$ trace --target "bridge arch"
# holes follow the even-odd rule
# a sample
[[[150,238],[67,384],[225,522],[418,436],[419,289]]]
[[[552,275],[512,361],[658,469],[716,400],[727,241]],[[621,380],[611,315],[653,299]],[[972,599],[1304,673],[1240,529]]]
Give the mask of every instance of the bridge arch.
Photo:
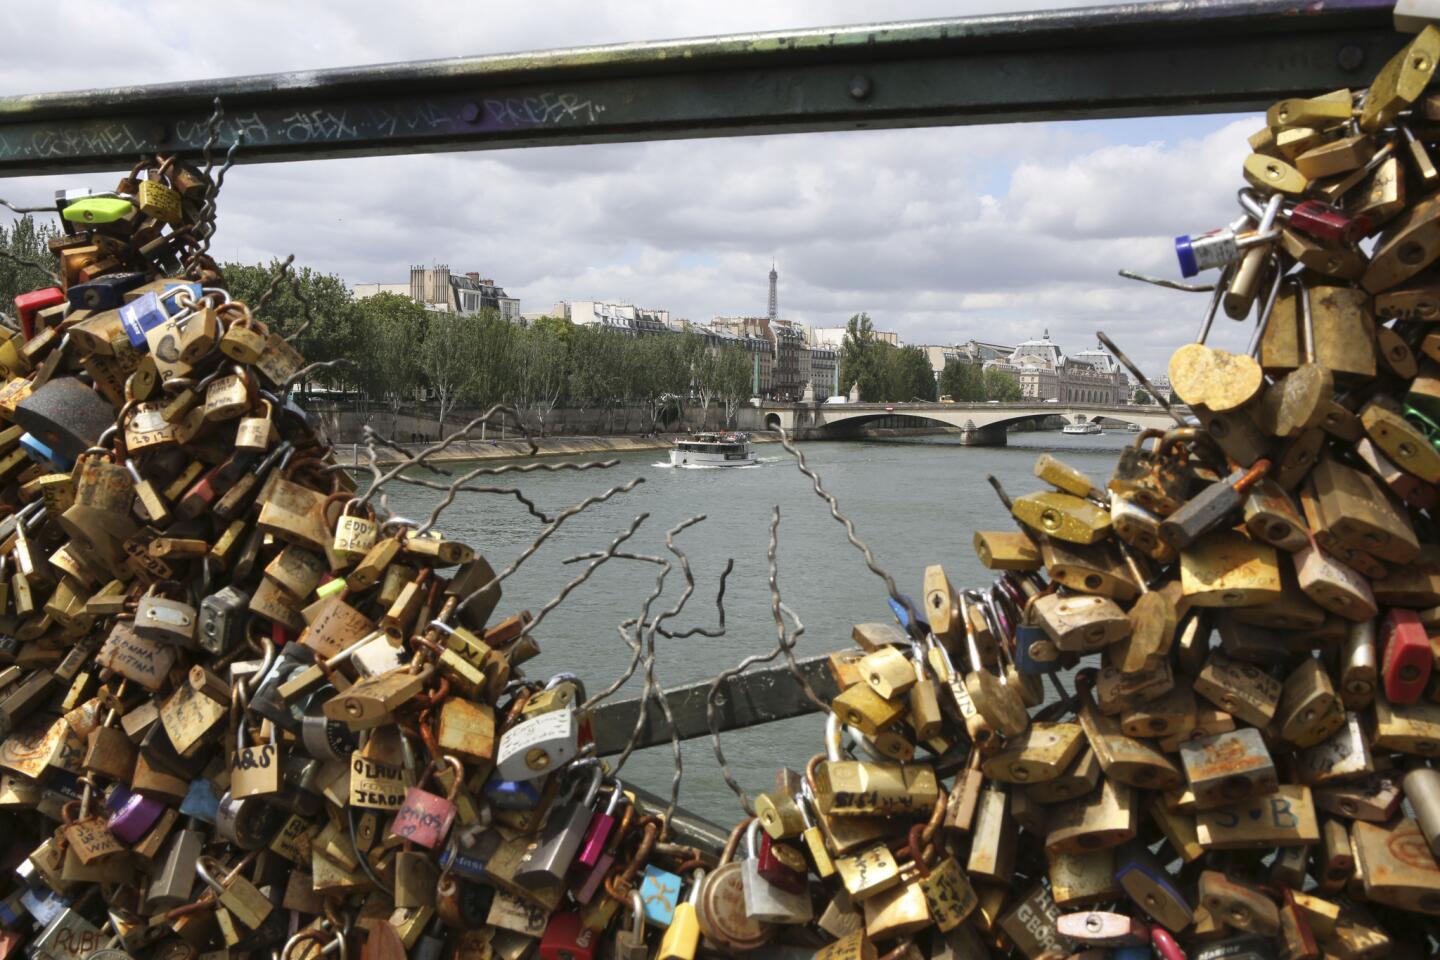
[[[777,430],[781,428],[782,424],[782,420],[780,414],[772,411],[765,416],[764,425],[766,430]]]

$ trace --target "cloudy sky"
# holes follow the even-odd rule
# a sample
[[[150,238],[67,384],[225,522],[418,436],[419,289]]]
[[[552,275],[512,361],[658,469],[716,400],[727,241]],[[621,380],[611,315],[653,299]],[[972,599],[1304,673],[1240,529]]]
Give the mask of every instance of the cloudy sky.
[[[1116,277],[1119,267],[1178,277],[1171,237],[1216,227],[1233,218],[1246,135],[1260,124],[1255,117],[1206,116],[779,136],[258,165],[236,168],[226,181],[215,251],[221,259],[254,262],[293,252],[301,262],[358,281],[404,281],[409,264],[441,264],[493,278],[534,311],[561,299],[610,299],[663,308],[688,319],[763,312],[771,257],[779,263],[781,315],[816,325],[837,325],[861,309],[909,342],[1016,341],[1048,330],[1066,349],[1079,351],[1102,328],[1153,372],[1197,327],[1206,298],[1152,288]],[[41,4],[22,0],[1,5],[0,92],[15,94],[591,44],[867,22],[878,8],[859,0],[733,0],[729,3],[544,0],[521,4],[351,2],[326,5],[258,0],[241,4],[92,0]],[[1056,6],[1019,0],[913,0],[885,7],[887,19],[917,19]],[[15,202],[44,202],[58,185],[114,186],[111,175],[10,179],[0,194]],[[65,37],[92,36],[105,23],[103,42],[81,65],[64,60]],[[1245,332],[1223,320],[1214,343],[1243,345]]]

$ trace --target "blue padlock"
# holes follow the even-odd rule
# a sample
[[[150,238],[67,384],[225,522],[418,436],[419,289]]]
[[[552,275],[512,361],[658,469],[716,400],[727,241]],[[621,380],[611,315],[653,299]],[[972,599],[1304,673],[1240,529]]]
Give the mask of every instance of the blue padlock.
[[[64,471],[71,471],[74,466],[74,461],[65,458],[32,434],[27,432],[22,434],[18,442],[21,447],[26,450],[31,459],[41,463],[49,463]]]
[[[1153,955],[1151,946],[1130,946],[1111,948],[1109,952],[1111,960],[1151,960]]]
[[[192,817],[213,825],[217,821],[219,802],[219,797],[215,794],[213,784],[208,779],[200,778],[190,782],[187,793],[180,806],[179,811],[182,815]]]
[[[439,865],[443,871],[452,871],[466,878],[484,882],[487,878],[486,867],[500,840],[497,834],[472,827],[457,829],[454,842],[446,845],[439,858]]]
[[[680,895],[682,880],[678,875],[647,864],[640,887],[640,893],[646,922],[653,926],[668,928],[673,920],[676,906],[680,901]]]
[[[8,928],[15,928],[22,920],[28,916],[28,912],[22,902],[23,894],[18,891],[0,901],[0,924]]]
[[[148,352],[147,331],[164,323],[169,317],[155,292],[149,292],[121,306],[118,311],[120,320],[132,347],[139,351]]]
[[[492,777],[484,784],[483,793],[493,807],[504,810],[527,811],[536,809],[540,804],[541,792],[535,781],[510,781]]]
[[[70,906],[71,900],[46,888],[42,893],[30,888],[21,893],[20,902],[40,926],[48,924]]]
[[[916,633],[911,624],[911,611],[914,610],[915,621],[921,634],[928,634],[932,631],[930,625],[923,612],[923,608],[917,604],[908,595],[900,594],[903,603],[892,597],[887,598],[887,602],[894,616],[901,627],[913,635]]]
[[[71,308],[98,311],[115,309],[123,305],[123,294],[142,284],[146,278],[145,274],[137,272],[122,272],[103,275],[87,282],[70,285],[66,290],[66,295]]]
[[[1015,631],[1014,663],[1018,672],[1032,674],[1058,673],[1060,666],[1060,661],[1058,657],[1047,660],[1036,659],[1032,651],[1032,644],[1043,644],[1053,646],[1044,630],[1038,626],[1019,624]]]

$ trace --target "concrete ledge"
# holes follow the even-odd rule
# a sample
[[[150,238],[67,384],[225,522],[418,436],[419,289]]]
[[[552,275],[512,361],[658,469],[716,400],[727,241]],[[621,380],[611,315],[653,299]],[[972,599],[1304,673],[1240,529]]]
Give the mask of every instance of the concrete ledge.
[[[655,437],[555,437],[537,438],[535,456],[565,456],[651,450],[668,450],[683,434],[661,434]],[[518,459],[532,456],[524,438],[493,441],[464,441],[453,444],[429,458],[428,462]],[[340,462],[347,465],[359,465],[365,462],[365,452],[359,444],[336,444],[336,454]],[[394,451],[382,449],[377,451],[380,464],[400,463],[400,458]],[[769,435],[751,434],[753,444],[777,442],[777,438]],[[424,449],[430,444],[399,444],[401,448],[413,453]]]

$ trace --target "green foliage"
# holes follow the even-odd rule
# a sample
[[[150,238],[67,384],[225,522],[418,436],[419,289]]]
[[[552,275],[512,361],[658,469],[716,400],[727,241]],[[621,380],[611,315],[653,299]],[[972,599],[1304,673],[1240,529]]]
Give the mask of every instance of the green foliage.
[[[984,400],[983,370],[979,365],[962,361],[952,360],[946,363],[940,378],[940,393],[949,395],[955,402],[975,402]]]
[[[886,381],[885,361],[882,354],[889,347],[875,339],[872,323],[867,313],[862,312],[851,317],[847,325],[847,331],[842,343],[839,373],[841,393],[848,393],[852,384],[858,383],[861,401],[879,401],[888,399],[889,385]]]
[[[1003,402],[1018,402],[1024,398],[1017,377],[1010,372],[994,368],[985,369],[983,376],[985,399]]]
[[[1148,405],[1153,403],[1154,401],[1150,394],[1144,388],[1137,388],[1134,393],[1132,400],[1133,403],[1139,405]]]
[[[19,217],[8,229],[0,223],[0,312],[12,314],[14,297],[30,291],[55,286],[55,281],[47,272],[56,273],[59,269],[58,259],[48,250],[48,239],[58,235],[57,229],[48,224],[38,224],[29,214]],[[17,263],[16,259],[42,264],[44,269]]]
[[[351,358],[356,362],[349,370],[352,381],[373,398],[386,400],[394,410],[401,403],[414,397],[423,382],[416,342],[426,327],[426,310],[410,298],[399,294],[382,293],[355,303],[355,343],[363,348]]]
[[[924,350],[917,346],[907,346],[899,349],[887,348],[881,354],[884,363],[887,394],[882,399],[895,402],[932,401],[936,399],[936,384],[932,368]]]
[[[957,402],[984,402],[993,400],[1003,402],[1017,402],[1023,399],[1018,380],[1013,374],[996,368],[984,369],[982,365],[952,360],[947,363],[940,377],[940,392],[949,395]]]

